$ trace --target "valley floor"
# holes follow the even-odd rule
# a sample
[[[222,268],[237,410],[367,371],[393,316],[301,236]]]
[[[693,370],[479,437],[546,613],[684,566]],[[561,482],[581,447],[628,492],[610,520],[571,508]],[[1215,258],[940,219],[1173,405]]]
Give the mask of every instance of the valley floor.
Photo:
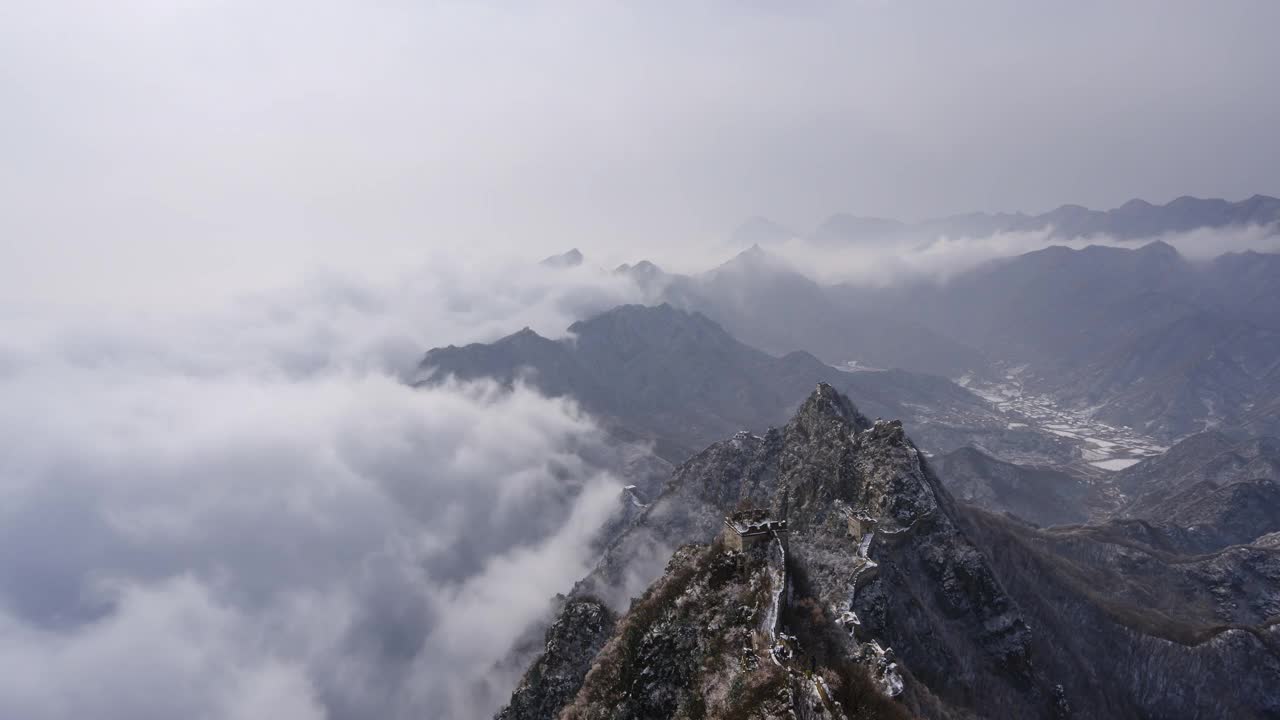
[[[1118,427],[1096,420],[1088,410],[1074,410],[1061,407],[1049,396],[1036,394],[1027,390],[1021,378],[1021,368],[1014,368],[999,382],[986,381],[967,375],[957,379],[957,383],[986,400],[1009,419],[1009,429],[1027,427],[1040,430],[1071,441],[1079,448],[1081,470],[1110,472],[1124,469],[1148,457],[1162,453],[1167,447],[1129,427]]]

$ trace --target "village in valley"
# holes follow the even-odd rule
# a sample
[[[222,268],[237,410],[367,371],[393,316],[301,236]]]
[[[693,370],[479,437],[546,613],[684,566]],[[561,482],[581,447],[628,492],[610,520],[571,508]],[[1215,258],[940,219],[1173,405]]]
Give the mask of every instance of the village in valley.
[[[985,382],[968,375],[958,379],[957,383],[987,401],[1008,418],[1008,429],[1033,428],[1066,439],[1078,446],[1083,470],[1102,471],[1118,471],[1165,451],[1167,447],[1129,427],[1119,427],[1099,421],[1086,411],[1063,408],[1050,397],[1026,391],[1017,368],[1005,375],[1003,382]]]

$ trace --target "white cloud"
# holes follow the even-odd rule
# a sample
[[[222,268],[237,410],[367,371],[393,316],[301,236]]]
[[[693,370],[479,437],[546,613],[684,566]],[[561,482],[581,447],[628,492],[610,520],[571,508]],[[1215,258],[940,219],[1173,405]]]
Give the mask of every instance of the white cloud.
[[[1225,253],[1252,250],[1270,252],[1280,251],[1280,237],[1273,226],[1248,225],[1222,228],[1203,228],[1189,232],[1169,234],[1142,240],[1121,240],[1106,236],[1094,236],[1063,239],[1054,236],[1052,227],[1034,231],[1003,232],[985,236],[920,236],[904,240],[888,240],[877,243],[852,243],[842,246],[831,243],[816,244],[797,238],[769,248],[798,268],[825,283],[848,282],[872,287],[893,285],[918,280],[945,281],[987,262],[1059,245],[1079,249],[1092,245],[1134,249],[1154,240],[1165,241],[1190,260],[1207,260]]]
[[[277,644],[279,629],[263,616],[252,617],[215,600],[207,586],[187,575],[144,586],[130,585],[116,592],[114,612],[68,632],[36,628],[6,613],[0,617],[0,670],[4,671],[0,711],[5,717],[40,718],[97,717],[105,720],[172,717],[244,719],[270,717],[304,720],[325,717],[301,659],[288,657]]]
[[[0,564],[0,716],[25,718],[484,717],[494,710],[515,677],[493,675],[513,640],[589,567],[592,535],[613,508],[620,485],[601,430],[571,402],[480,382],[414,390],[401,381],[418,352],[445,339],[484,340],[527,324],[554,335],[581,315],[631,298],[636,290],[604,272],[588,268],[557,272],[507,262],[467,269],[440,263],[383,286],[325,276],[287,293],[265,294],[213,312],[86,313],[36,324],[10,338],[0,370]]]

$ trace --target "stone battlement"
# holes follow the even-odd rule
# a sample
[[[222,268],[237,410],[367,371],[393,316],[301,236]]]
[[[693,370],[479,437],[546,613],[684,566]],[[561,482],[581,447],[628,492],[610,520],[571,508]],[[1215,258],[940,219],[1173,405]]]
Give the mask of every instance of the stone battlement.
[[[726,527],[725,538],[728,545],[737,550],[742,550],[759,544],[774,536],[783,538],[788,531],[787,520],[771,519],[761,511],[741,511],[725,518],[723,523]]]

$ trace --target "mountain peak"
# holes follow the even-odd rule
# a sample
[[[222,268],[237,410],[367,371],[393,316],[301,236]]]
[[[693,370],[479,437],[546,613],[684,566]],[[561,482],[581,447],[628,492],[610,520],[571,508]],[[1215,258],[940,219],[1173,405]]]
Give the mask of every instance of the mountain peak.
[[[1280,203],[1280,199],[1270,196],[1262,194],[1255,194],[1241,202],[1250,203]]]
[[[714,273],[718,270],[745,270],[756,271],[761,270],[784,269],[788,267],[786,262],[779,256],[756,243],[737,254],[721,265],[710,271]]]
[[[624,263],[615,268],[614,272],[621,274],[635,274],[650,275],[659,274],[663,272],[659,266],[648,260],[642,260],[634,264]]]
[[[848,398],[825,381],[817,385],[815,389],[801,405],[791,423],[804,426],[835,420],[847,425],[852,429],[860,430],[868,428],[871,424]]]
[[[1168,243],[1162,240],[1155,240],[1140,247],[1137,251],[1147,256],[1165,259],[1176,259],[1181,257],[1177,249]]]
[[[621,264],[613,271],[615,275],[624,276],[642,289],[654,294],[674,278],[665,272],[657,265],[647,260],[642,260],[634,264]]]
[[[584,260],[584,256],[577,248],[573,248],[568,251],[558,255],[552,255],[542,260],[539,264],[546,267],[561,268],[578,267]]]
[[[496,340],[492,345],[510,350],[527,350],[547,346],[554,345],[556,341],[544,337],[526,325],[520,330]]]
[[[597,324],[616,322],[622,320],[635,322],[639,321],[650,322],[691,322],[714,324],[700,312],[685,310],[665,302],[656,305],[626,304],[617,306],[584,320],[577,321],[569,328],[571,332],[576,332],[575,328],[585,328]]]
[[[579,345],[586,343],[626,355],[643,349],[647,352],[703,352],[712,347],[725,349],[741,347],[723,328],[699,312],[690,312],[665,303],[654,306],[633,304],[619,306],[585,320],[577,321],[568,328],[569,332],[578,338]]]
[[[1128,201],[1119,207],[1118,209],[1123,211],[1126,210],[1130,211],[1145,210],[1155,207],[1149,202],[1139,198],[1133,198]]]

